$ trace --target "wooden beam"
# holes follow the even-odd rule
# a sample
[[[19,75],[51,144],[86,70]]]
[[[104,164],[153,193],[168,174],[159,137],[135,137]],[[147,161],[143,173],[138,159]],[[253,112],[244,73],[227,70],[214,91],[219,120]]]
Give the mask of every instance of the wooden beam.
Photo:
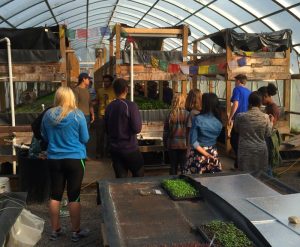
[[[17,161],[17,156],[15,155],[16,156],[10,155],[0,155],[0,163],[8,162],[13,163],[11,162]]]
[[[67,70],[66,51],[66,43],[65,32],[66,30],[64,25],[59,25],[59,30],[60,46],[61,60],[64,61],[60,63],[60,73],[62,73],[61,81],[63,86],[67,86],[67,80],[66,75],[67,73],[66,68]]]
[[[197,75],[193,75],[192,78],[192,86],[193,90],[195,88],[196,90],[197,86]],[[198,42],[194,42],[193,45],[193,53],[197,53],[198,49]],[[194,63],[197,59],[197,56],[192,56],[192,60]]]
[[[116,52],[115,56],[116,62],[115,64],[116,68],[115,67],[116,74],[119,74],[121,61],[121,45],[120,47],[121,39],[121,26],[118,22],[115,27],[116,31]]]
[[[154,35],[158,37],[160,36],[158,35],[171,35],[169,36],[179,35],[183,34],[183,30],[181,29],[163,28],[124,28],[123,26],[122,30],[128,34],[141,35],[141,36],[146,35]]]
[[[183,27],[182,34],[183,32],[182,43],[182,51],[183,61],[182,65],[187,65],[187,61],[188,47],[188,37],[189,29],[187,25],[184,25]],[[185,79],[183,82],[182,80],[181,91],[184,96],[185,95],[187,94],[187,82]]]
[[[14,127],[12,126],[0,125],[0,133],[10,134],[14,132],[32,132],[32,129],[30,125],[18,126],[14,126]]]
[[[158,81],[159,91],[159,100],[162,101],[163,101],[163,81]]]
[[[59,82],[64,79],[65,79],[65,73],[61,73],[60,70],[60,64],[58,63],[49,63],[45,64],[14,64],[13,67],[13,80],[15,81],[24,82],[22,81],[29,82],[40,82],[59,81]],[[7,66],[2,64],[0,66],[0,74],[5,72],[7,70]]]
[[[5,85],[3,81],[0,81],[0,111],[5,111],[6,109],[5,90]]]
[[[109,45],[109,74],[113,76],[114,75],[113,70],[113,65],[114,67],[113,61],[114,51],[113,40],[111,37]]]
[[[225,149],[227,154],[229,154],[232,148],[230,142],[230,132],[231,130],[229,125],[228,124],[228,118],[230,114],[231,108],[231,86],[231,82],[229,78],[227,76],[226,81],[226,122],[224,123],[225,125]],[[229,70],[228,63],[228,62],[232,60],[232,51],[229,46],[230,45],[227,45],[226,50],[227,72]]]

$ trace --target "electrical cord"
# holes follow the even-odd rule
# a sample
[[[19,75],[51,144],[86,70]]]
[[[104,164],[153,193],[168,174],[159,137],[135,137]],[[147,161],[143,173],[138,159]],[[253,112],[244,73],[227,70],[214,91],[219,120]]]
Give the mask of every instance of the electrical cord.
[[[277,175],[280,175],[288,171],[289,170],[300,161],[300,158],[297,159],[297,160],[292,163],[289,167],[281,172],[277,173]]]

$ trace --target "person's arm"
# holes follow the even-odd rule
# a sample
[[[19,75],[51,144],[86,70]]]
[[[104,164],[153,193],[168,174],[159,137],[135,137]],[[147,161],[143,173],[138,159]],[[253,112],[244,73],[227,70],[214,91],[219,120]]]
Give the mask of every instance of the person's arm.
[[[83,113],[81,112],[80,111],[79,130],[79,138],[80,142],[81,142],[85,144],[87,143],[89,139],[89,135],[86,121]]]
[[[194,118],[192,122],[192,125],[190,133],[190,142],[194,149],[196,150],[204,156],[208,158],[214,158],[213,156],[208,153],[205,149],[201,147],[197,139],[198,139],[198,131],[197,122],[197,118]]]
[[[271,136],[273,128],[274,116],[270,114],[271,115],[266,115],[266,119],[267,121],[265,135],[266,136],[268,137]]]
[[[93,123],[95,121],[95,117],[94,108],[91,102],[90,104],[90,109],[89,107],[90,111],[91,119],[90,123]]]
[[[45,119],[47,115],[47,114],[46,112],[42,119],[41,128],[41,135],[44,141],[47,143],[49,142],[48,139],[47,130],[46,132],[45,123],[46,120]]]
[[[132,104],[131,104],[129,108],[130,114],[130,125],[131,129],[135,135],[141,132],[142,126],[142,122],[140,113],[136,104],[134,103]]]
[[[233,101],[233,105],[232,103],[230,114],[228,118],[228,125],[232,125],[233,124],[232,119],[238,108],[239,102],[237,101]]]
[[[165,120],[164,124],[163,137],[163,143],[165,148],[168,148],[169,131],[169,115],[168,115]]]

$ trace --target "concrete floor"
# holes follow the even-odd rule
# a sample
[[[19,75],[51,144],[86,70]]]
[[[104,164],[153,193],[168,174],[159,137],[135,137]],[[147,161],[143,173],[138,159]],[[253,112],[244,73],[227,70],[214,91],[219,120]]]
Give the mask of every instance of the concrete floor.
[[[86,227],[91,230],[90,237],[81,240],[77,243],[72,243],[70,240],[70,217],[61,218],[62,226],[67,229],[67,234],[63,236],[58,240],[54,242],[49,240],[49,236],[51,232],[48,211],[48,206],[46,202],[42,204],[33,203],[28,205],[28,209],[33,213],[45,220],[45,226],[42,238],[37,245],[38,247],[50,246],[103,246],[101,232],[101,207],[96,204],[96,181],[101,180],[114,178],[114,174],[110,159],[97,160],[92,158],[86,162],[86,172],[84,177],[81,195],[82,213],[81,218],[82,228]],[[168,169],[153,169],[149,170],[145,169],[145,176],[153,176],[168,175]],[[232,159],[222,156],[221,156],[224,172],[228,172],[233,163]]]
[[[39,216],[45,220],[45,226],[42,238],[37,245],[38,247],[49,246],[103,246],[103,242],[101,234],[101,225],[102,221],[101,216],[101,207],[96,204],[96,181],[101,180],[114,178],[114,173],[112,168],[110,159],[95,160],[92,155],[88,155],[91,156],[90,160],[86,162],[86,172],[84,177],[81,195],[82,211],[81,219],[82,227],[86,227],[91,230],[90,237],[81,240],[77,243],[72,243],[70,240],[70,217],[61,218],[62,226],[67,229],[67,234],[63,236],[58,240],[54,242],[49,240],[49,236],[51,232],[48,211],[48,206],[46,202],[42,204],[32,204],[28,205],[28,209],[33,213]],[[281,175],[282,180],[288,184],[293,186],[300,190],[300,178],[297,172],[290,173],[294,170],[290,170]],[[227,173],[231,173],[233,172],[229,169],[233,167],[233,159],[232,159],[222,155],[220,157],[223,167],[223,172]],[[166,169],[145,170],[145,176],[153,176],[168,175],[168,170]]]

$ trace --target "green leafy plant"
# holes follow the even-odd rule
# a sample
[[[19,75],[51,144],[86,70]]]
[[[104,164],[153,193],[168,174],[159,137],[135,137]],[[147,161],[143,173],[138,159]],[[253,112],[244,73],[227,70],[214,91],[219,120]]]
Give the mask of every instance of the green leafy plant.
[[[52,104],[53,106],[54,97],[54,93],[51,93],[51,94],[41,97],[35,100],[33,103],[29,104],[23,104],[16,107],[15,112],[18,113],[37,113],[42,112],[42,106],[40,105],[44,104],[45,108],[50,107]]]
[[[254,246],[253,244],[244,233],[233,224],[234,223],[228,222],[224,222],[216,220],[215,220],[201,227],[204,232],[208,235],[208,237],[212,239],[214,235],[215,237],[214,246],[235,247],[249,247]]]
[[[169,180],[165,180],[162,182],[162,186],[173,196],[177,198],[195,197],[198,196],[198,192],[193,186],[183,179],[167,179]]]
[[[163,109],[168,109],[169,107],[169,105],[164,103],[164,102],[158,100],[154,100],[149,98],[138,96],[140,97],[135,97],[134,101],[135,101],[138,106],[140,110],[146,110]]]

